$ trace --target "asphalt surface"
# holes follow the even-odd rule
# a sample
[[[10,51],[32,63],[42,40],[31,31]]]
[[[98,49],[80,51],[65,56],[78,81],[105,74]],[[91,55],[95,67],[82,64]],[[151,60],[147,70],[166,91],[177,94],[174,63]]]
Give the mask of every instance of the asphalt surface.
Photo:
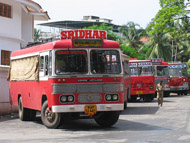
[[[135,103],[128,103],[128,108],[121,113],[119,121],[112,127],[104,129],[98,126],[93,119],[83,119],[72,121],[68,121],[63,123],[59,129],[47,129],[41,122],[40,117],[37,117],[36,121],[23,122],[19,120],[17,114],[13,114],[4,116],[0,116],[0,143],[54,143],[52,142],[61,143],[127,143],[190,143],[190,95],[186,96],[179,96],[173,95],[164,99],[163,107],[158,107],[156,98],[153,102],[145,103],[140,101]]]

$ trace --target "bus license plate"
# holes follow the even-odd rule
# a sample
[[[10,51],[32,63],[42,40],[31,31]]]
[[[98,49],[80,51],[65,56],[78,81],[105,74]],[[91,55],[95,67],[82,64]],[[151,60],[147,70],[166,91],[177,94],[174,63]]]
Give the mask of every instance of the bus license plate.
[[[177,91],[178,87],[179,86],[174,86],[174,90],[175,88]]]
[[[85,105],[85,109],[83,110],[85,110],[85,114],[89,115],[91,118],[95,113],[96,115],[97,110],[97,106],[95,105]]]
[[[143,91],[137,91],[136,94],[143,94]]]

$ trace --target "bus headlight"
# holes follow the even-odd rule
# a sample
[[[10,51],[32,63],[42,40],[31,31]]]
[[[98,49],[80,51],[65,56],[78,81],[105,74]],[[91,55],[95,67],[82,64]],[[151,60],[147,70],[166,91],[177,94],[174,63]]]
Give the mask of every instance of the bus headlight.
[[[183,85],[186,86],[188,85],[188,82],[184,82]]]
[[[108,101],[118,101],[119,97],[118,94],[108,94],[105,96],[105,100]]]
[[[113,95],[113,100],[116,101],[118,100],[118,95],[116,94]]]
[[[61,103],[67,103],[74,102],[74,96],[72,95],[61,95],[60,98],[59,98]]]
[[[106,101],[111,101],[112,97],[109,93],[107,96],[106,94]]]
[[[71,94],[69,97],[68,95],[68,100],[69,102],[73,102],[74,100],[74,98]]]
[[[62,95],[61,97],[60,95],[60,102],[66,102],[67,100],[66,96]]]

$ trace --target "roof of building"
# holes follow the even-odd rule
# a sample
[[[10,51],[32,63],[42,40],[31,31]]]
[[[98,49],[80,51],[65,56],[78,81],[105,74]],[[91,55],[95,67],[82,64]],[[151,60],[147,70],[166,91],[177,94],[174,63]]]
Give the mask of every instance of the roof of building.
[[[100,18],[96,16],[84,16],[82,20],[81,21],[69,20],[59,21],[44,23],[38,25],[53,27],[59,28],[70,29],[82,29],[82,28],[91,26],[96,25],[100,26],[102,23],[106,23],[108,26],[112,26],[114,32],[118,32],[118,27],[121,27],[118,25],[112,24],[110,19]],[[109,20],[109,22],[104,22],[104,20]],[[93,17],[89,19],[88,19],[89,17]]]
[[[44,11],[40,5],[32,0],[16,0],[16,1],[21,3],[23,8],[25,11],[26,12],[34,16],[34,20],[44,20],[46,21],[50,19],[49,15],[48,15],[47,11]]]
[[[147,37],[145,36],[140,38],[140,42],[147,42],[151,40]]]

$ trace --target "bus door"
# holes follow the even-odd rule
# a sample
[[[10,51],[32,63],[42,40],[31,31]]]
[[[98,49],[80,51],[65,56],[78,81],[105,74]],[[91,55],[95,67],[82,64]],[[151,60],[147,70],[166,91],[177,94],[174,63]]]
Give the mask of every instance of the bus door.
[[[52,70],[50,69],[52,69],[51,65],[52,65],[51,63],[52,59],[51,61],[52,57],[51,59],[52,56],[51,51],[48,51],[40,53],[39,68],[39,80],[48,80],[48,75],[51,74]]]
[[[124,80],[125,89],[124,93],[125,97],[124,95],[124,100],[127,101],[127,99],[130,99],[130,84],[131,86],[130,79],[130,71],[129,64],[129,60],[124,59],[123,62],[123,66]]]

